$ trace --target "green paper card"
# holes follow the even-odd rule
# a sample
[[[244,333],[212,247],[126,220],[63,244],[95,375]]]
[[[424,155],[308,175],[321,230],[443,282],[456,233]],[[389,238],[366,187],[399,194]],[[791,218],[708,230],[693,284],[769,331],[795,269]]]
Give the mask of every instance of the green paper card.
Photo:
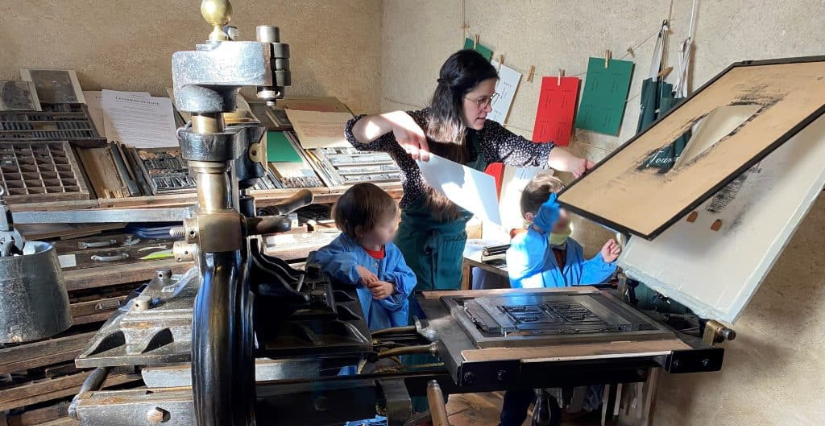
[[[268,131],[266,140],[267,162],[282,162],[301,163],[303,162],[302,158],[288,139],[283,132],[272,131]]]
[[[590,57],[588,65],[585,85],[575,124],[577,128],[589,130],[599,133],[617,136],[621,125],[631,81],[634,65],[632,61],[610,60],[606,69],[604,58]]]
[[[486,59],[491,60],[493,51],[487,47],[480,44],[480,43],[473,47],[474,41],[473,39],[467,38],[465,41],[464,49],[471,49],[476,51],[486,58]]]

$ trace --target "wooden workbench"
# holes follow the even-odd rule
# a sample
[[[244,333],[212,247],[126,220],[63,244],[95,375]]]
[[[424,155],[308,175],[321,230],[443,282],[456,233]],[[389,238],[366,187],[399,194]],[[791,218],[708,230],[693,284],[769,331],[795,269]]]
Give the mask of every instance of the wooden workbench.
[[[463,261],[462,276],[461,290],[472,290],[472,272],[473,268],[478,268],[482,270],[490,272],[494,274],[509,278],[507,270],[500,267],[484,263],[465,256]]]

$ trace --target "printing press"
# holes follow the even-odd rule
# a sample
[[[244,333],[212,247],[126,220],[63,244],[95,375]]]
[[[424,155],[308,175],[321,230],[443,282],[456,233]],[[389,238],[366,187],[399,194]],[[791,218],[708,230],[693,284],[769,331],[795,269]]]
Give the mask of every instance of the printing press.
[[[288,213],[312,201],[304,193],[270,210],[276,215],[259,217],[249,190],[265,172],[264,127],[250,123],[226,125],[222,116],[235,110],[236,94],[243,87],[257,87],[257,96],[273,106],[291,83],[288,45],[281,42],[278,27],[258,26],[256,41],[237,41],[228,26],[232,9],[228,1],[203,0],[200,11],[213,29],[207,42],[173,55],[172,70],[177,109],[192,115],[192,120],[177,131],[182,153],[197,184],[198,205],[188,210],[182,226],[171,231],[182,240],[175,243],[174,254],[180,260],[194,260],[196,266],[181,276],[162,269],[109,319],[76,360],[78,368],[96,368],[72,403],[69,413],[84,426],[179,425],[328,425],[383,414],[390,425],[447,424],[443,394],[643,382],[659,368],[670,374],[718,371],[722,368],[724,349],[716,345],[736,336],[720,319],[731,323],[739,312],[716,316],[711,308],[696,316],[643,311],[633,305],[634,280],[622,279],[618,288],[589,286],[557,289],[424,292],[414,296],[426,315],[411,326],[369,332],[354,290],[328,281],[312,263],[301,270],[263,252],[261,236],[289,230]],[[683,207],[673,225],[782,143],[776,143],[752,156]],[[574,200],[576,182],[560,197],[563,206],[614,229],[651,239],[668,232],[664,226],[644,235],[600,214],[590,214]],[[142,373],[145,389],[98,390],[109,373],[120,370]],[[639,136],[652,134],[734,67],[726,71]],[[440,362],[412,367],[400,364],[399,355],[433,354]],[[822,114],[821,104],[780,137],[786,141]],[[693,308],[689,298],[663,284],[652,288]],[[411,397],[427,396],[431,413],[413,413]],[[595,179],[608,168],[604,162],[579,182]],[[359,365],[359,375],[339,376],[342,367]],[[746,300],[757,288],[748,289]]]

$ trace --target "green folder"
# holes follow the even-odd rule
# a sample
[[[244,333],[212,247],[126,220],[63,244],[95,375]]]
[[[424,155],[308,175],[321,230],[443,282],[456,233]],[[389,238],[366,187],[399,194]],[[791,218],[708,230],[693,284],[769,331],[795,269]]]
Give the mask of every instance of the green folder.
[[[283,132],[273,131],[268,131],[266,136],[267,154],[267,162],[282,162],[301,163],[303,162],[302,158]]]
[[[590,57],[589,61],[584,89],[576,120],[575,127],[609,135],[618,135],[624,113],[634,65],[632,61],[610,60],[607,67],[605,67],[605,58]]]
[[[486,58],[486,59],[491,60],[493,51],[487,47],[480,44],[480,43],[473,48],[474,40],[466,37],[465,42],[464,49],[472,49],[476,51]]]

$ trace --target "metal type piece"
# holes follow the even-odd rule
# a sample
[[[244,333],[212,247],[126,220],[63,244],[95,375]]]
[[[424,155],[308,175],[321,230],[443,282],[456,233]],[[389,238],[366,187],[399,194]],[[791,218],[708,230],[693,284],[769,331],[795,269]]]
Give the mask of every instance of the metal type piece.
[[[90,195],[71,147],[68,142],[33,142],[11,141],[0,144],[0,187],[5,187],[7,200],[12,201],[19,199],[27,202],[81,199],[88,199]]]
[[[64,331],[71,326],[72,320],[67,291],[56,253],[53,247],[48,243],[36,241],[29,241],[24,244],[22,255],[0,256],[0,343],[18,343],[46,338]]]
[[[71,141],[77,143],[98,145],[105,143],[105,138],[101,138],[93,124],[85,104],[43,104],[43,111],[0,111],[0,140],[5,140],[17,142],[30,141],[37,141],[55,143],[62,143],[62,141]]]
[[[628,309],[622,304],[597,292],[587,294],[567,294],[563,293],[543,294],[518,293],[509,295],[472,298],[462,297],[445,297],[443,300],[453,316],[465,329],[479,348],[499,346],[536,346],[573,341],[584,342],[616,340],[618,334],[625,334],[644,339],[663,338],[674,334],[663,326]]]

